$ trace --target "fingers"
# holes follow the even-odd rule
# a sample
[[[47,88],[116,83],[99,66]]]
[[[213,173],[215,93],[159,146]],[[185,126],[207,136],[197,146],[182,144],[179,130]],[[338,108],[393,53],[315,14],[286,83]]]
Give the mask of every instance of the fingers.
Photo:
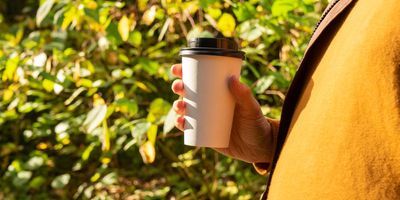
[[[237,77],[233,76],[232,75],[229,79],[229,88],[236,101],[237,105],[245,110],[249,111],[253,113],[258,112],[256,113],[260,112],[260,106],[256,99],[253,96],[250,88],[246,85],[240,82]]]
[[[176,100],[175,102],[174,100],[173,107],[174,111],[179,115],[184,115],[185,113],[185,109],[186,105],[184,101],[182,100]]]
[[[185,114],[185,102],[182,100],[176,100],[175,102],[174,100],[173,107],[174,111],[180,116],[175,119],[175,125],[178,129],[182,131],[184,130],[184,126],[185,120],[183,115]]]
[[[175,119],[175,125],[179,130],[183,131],[184,129],[185,120],[183,114],[184,116],[185,110],[185,102],[182,100],[176,100],[173,104],[173,108],[175,112],[180,116]],[[176,94],[183,96],[184,90],[184,85],[182,80],[180,79],[176,79],[172,84],[172,91]],[[182,65],[180,64],[173,64],[171,68],[171,73],[175,76],[179,78],[182,78]]]
[[[171,66],[171,72],[173,75],[179,77],[177,78],[182,78],[182,64],[175,64]]]
[[[184,127],[185,121],[184,116],[180,116],[176,118],[175,125],[179,130],[184,131]]]
[[[172,84],[172,90],[174,93],[182,96],[184,92],[184,85],[182,80],[178,79],[176,81],[175,79],[173,83]]]
[[[174,100],[173,107],[174,111],[179,115],[176,119],[175,121],[175,125],[179,130],[184,131],[184,127],[185,121],[184,117],[186,105],[184,101],[182,100],[176,100],[175,102]]]

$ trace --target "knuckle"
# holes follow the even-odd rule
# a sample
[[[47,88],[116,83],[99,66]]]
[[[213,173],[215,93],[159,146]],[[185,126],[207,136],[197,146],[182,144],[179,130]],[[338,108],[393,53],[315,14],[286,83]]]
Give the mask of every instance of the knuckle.
[[[176,100],[175,102],[174,100],[173,107],[175,111],[179,111],[180,109],[179,100]]]
[[[246,96],[252,96],[252,93],[250,88],[248,87],[243,87],[242,90],[242,94]]]
[[[178,86],[176,87],[180,87],[184,84],[183,83],[181,79],[176,79],[175,81],[174,79],[173,85]]]

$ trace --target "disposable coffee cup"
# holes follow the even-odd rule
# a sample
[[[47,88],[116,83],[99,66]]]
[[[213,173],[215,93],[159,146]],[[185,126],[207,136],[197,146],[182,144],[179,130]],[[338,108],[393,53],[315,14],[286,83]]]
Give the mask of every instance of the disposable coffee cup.
[[[182,68],[184,88],[184,92],[183,99],[186,104],[184,135],[184,144],[192,146],[225,148],[229,146],[235,103],[234,98],[229,90],[228,81],[231,76],[239,77],[242,63],[245,55],[244,52],[240,51],[235,41],[227,38],[195,38],[190,40],[187,48],[181,49],[180,54],[182,58]]]

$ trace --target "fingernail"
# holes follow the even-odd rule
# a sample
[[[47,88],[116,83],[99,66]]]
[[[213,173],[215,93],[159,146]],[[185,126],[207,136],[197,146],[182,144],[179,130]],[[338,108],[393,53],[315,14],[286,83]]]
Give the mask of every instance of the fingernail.
[[[183,116],[179,116],[181,117],[178,117],[177,121],[179,122],[177,123],[183,123],[185,120]]]
[[[180,90],[183,90],[184,89],[184,85],[183,82],[179,82],[178,86]]]
[[[183,101],[179,101],[177,106],[180,108],[185,108],[185,102]]]

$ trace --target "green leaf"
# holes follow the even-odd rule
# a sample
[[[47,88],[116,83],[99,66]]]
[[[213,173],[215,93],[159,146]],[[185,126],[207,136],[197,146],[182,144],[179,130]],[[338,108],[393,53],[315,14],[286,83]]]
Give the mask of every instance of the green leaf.
[[[54,0],[45,0],[45,1],[39,8],[36,14],[36,22],[37,26],[40,26],[41,23],[48,14],[52,7],[54,3]]]
[[[240,38],[249,42],[253,41],[257,39],[262,36],[263,32],[263,29],[258,24],[258,20],[253,20],[255,21],[246,21],[240,24],[238,27],[239,36]]]
[[[69,128],[70,127],[68,123],[69,122],[60,122],[60,123],[56,125],[55,129],[55,133],[60,134],[66,132]]]
[[[231,14],[225,13],[223,13],[221,17],[219,19],[217,23],[217,26],[221,33],[226,37],[232,37],[233,33],[235,29],[236,23],[234,18]]]
[[[216,0],[200,0],[200,3],[199,1],[201,8],[206,8],[210,5],[218,1]]]
[[[30,171],[21,171],[16,174],[18,175],[13,178],[13,184],[17,187],[21,187],[27,183],[32,176],[32,172]]]
[[[105,105],[97,105],[99,106],[95,106],[88,114],[87,117],[84,122],[83,125],[88,133],[91,133],[94,129],[98,127],[105,117],[107,112],[107,106]]]
[[[265,90],[267,90],[271,85],[274,82],[275,78],[275,77],[271,75],[267,76],[264,76],[262,77],[258,80],[256,85],[254,89],[256,93],[260,94],[265,92]]]
[[[37,107],[37,104],[36,103],[28,102],[24,103],[26,104],[21,105],[18,107],[18,111],[22,113],[28,113],[30,112]]]
[[[273,17],[274,16],[285,16],[291,11],[292,11],[298,7],[299,7],[299,0],[275,0],[273,4],[271,9]]]
[[[83,161],[87,161],[89,158],[91,154],[91,152],[95,149],[93,148],[97,145],[94,143],[90,144],[84,151],[85,152],[83,152],[81,157]]]
[[[70,174],[63,174],[58,176],[51,182],[51,186],[56,189],[60,189],[65,187],[69,182],[71,177]]]
[[[22,171],[22,165],[21,161],[17,159],[18,160],[13,160],[11,164],[12,168],[11,168],[12,170],[10,171],[14,171],[18,172]]]
[[[136,65],[134,67],[135,70],[143,69],[144,70],[151,75],[153,75],[157,73],[160,66],[158,62],[150,60],[146,58],[140,58],[139,61],[140,62]]]
[[[19,149],[17,145],[11,142],[7,142],[9,143],[4,143],[2,144],[2,148],[0,148],[0,157],[4,157],[3,158],[8,155],[15,152],[18,152]]]
[[[135,125],[131,133],[133,138],[137,139],[135,140],[140,140],[150,127],[151,125],[151,123],[147,122],[141,122],[136,124]]]
[[[211,32],[207,31],[202,31],[202,28],[197,26],[195,27],[191,30],[189,32],[187,35],[187,41],[188,41],[193,38],[199,37],[206,38],[213,38],[214,36]]]
[[[138,31],[133,31],[129,36],[128,42],[134,46],[135,47],[139,47],[142,43],[142,34]]]
[[[45,66],[47,60],[47,56],[46,54],[42,52],[43,53],[39,53],[39,54],[34,56],[32,60],[32,65],[35,67],[39,68]]]
[[[73,92],[71,96],[64,102],[64,105],[68,105],[72,103],[72,101],[78,97],[82,92],[86,90],[86,88],[82,87],[79,88]]]
[[[124,55],[126,54],[121,53],[119,54],[118,55],[118,59],[126,64],[129,64],[130,62],[128,56]]]
[[[35,156],[31,158],[27,161],[26,166],[26,168],[30,170],[34,170],[40,167],[44,164],[45,159],[39,156]]]
[[[138,107],[137,103],[133,100],[130,100],[126,98],[121,98],[123,99],[118,99],[115,103],[117,111],[128,114],[130,116],[131,116],[135,115],[138,111]]]
[[[6,64],[5,71],[3,72],[2,79],[3,81],[12,80],[13,80],[15,72],[18,66],[20,59],[17,53],[13,53],[7,61]]]
[[[161,123],[163,122],[166,115],[169,111],[171,107],[170,103],[166,101],[161,98],[156,98],[158,99],[153,100],[151,104],[150,105],[149,112],[147,118],[148,121],[151,122]]]
[[[119,35],[118,26],[116,22],[111,22],[107,28],[106,30],[107,34],[107,38],[110,43],[117,46],[123,43],[123,41],[120,34]]]
[[[43,176],[39,176],[34,178],[30,181],[29,186],[29,188],[37,189],[41,187],[46,181],[46,180]]]
[[[304,0],[302,1],[306,4],[314,4],[318,2],[320,0]]]
[[[256,16],[255,15],[257,12],[255,8],[251,3],[247,2],[241,2],[239,3],[238,3],[236,8],[233,11],[235,15],[239,22],[240,22],[247,20],[252,19]]]
[[[112,172],[108,174],[102,178],[101,182],[106,185],[111,185],[118,182],[118,176],[116,172]]]
[[[118,31],[123,41],[127,41],[129,37],[130,22],[128,17],[125,14],[120,20],[118,24]]]

